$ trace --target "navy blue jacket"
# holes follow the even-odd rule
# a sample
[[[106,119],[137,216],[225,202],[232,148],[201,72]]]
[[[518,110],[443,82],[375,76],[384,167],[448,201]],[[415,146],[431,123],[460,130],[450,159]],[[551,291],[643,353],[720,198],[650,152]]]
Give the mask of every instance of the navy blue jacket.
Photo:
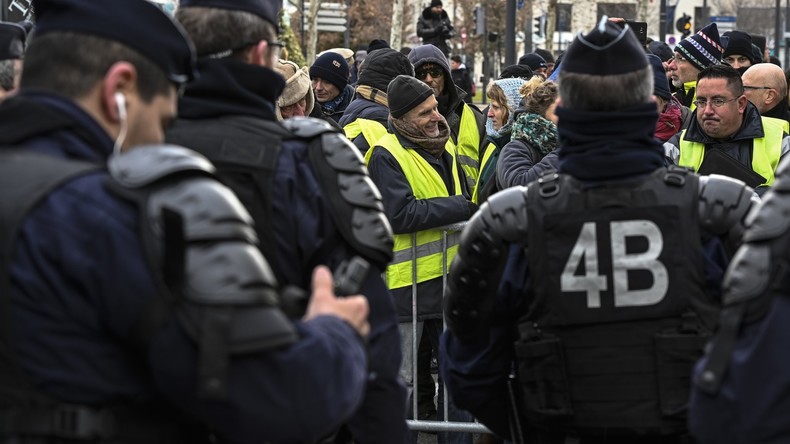
[[[255,220],[259,229],[270,226],[275,238],[277,258],[269,261],[282,285],[295,285],[309,292],[313,266],[324,263],[334,270],[345,260],[356,254],[347,242],[340,241],[325,251],[324,247],[342,238],[331,214],[328,200],[309,159],[309,144],[304,140],[290,139],[283,142],[276,159],[273,183],[271,221]],[[211,131],[219,131],[230,151],[232,145],[226,142],[234,131],[244,128],[243,136],[260,142],[261,156],[265,155],[272,135],[237,123],[239,118],[254,118],[263,121],[275,121],[273,104],[282,87],[283,79],[270,69],[229,60],[200,60],[197,65],[202,77],[188,86],[179,104],[179,121],[208,122],[199,130],[195,130],[182,143],[190,147],[188,141],[206,136],[216,139],[217,133],[205,134]],[[353,435],[362,442],[399,443],[406,432],[405,413],[406,391],[398,376],[401,358],[400,343],[394,305],[378,270],[372,270],[360,291],[368,298],[370,331],[369,338],[369,368],[365,399],[348,423]],[[257,189],[257,184],[247,177],[227,182],[229,186],[240,195],[253,199],[259,195],[251,191]],[[233,177],[233,168],[224,171],[221,165],[217,174],[226,179]],[[325,361],[316,360],[316,371],[323,369]],[[338,383],[327,374],[326,380],[329,385]]]
[[[111,402],[132,404],[171,404],[185,415],[206,424],[228,443],[312,442],[349,417],[359,404],[366,378],[366,352],[354,329],[336,317],[322,316],[306,323],[295,322],[301,340],[288,348],[231,357],[229,366],[229,399],[225,402],[207,401],[197,398],[197,351],[194,343],[173,316],[153,338],[145,354],[133,351],[132,328],[158,290],[140,244],[137,208],[107,191],[105,171],[74,179],[55,191],[27,216],[19,234],[10,269],[10,324],[14,348],[27,375],[38,389],[61,402],[99,406]],[[101,127],[73,102],[52,95],[24,92],[0,106],[0,144],[23,145],[31,150],[55,156],[104,164],[114,144]],[[44,112],[54,113],[65,120],[56,126],[41,117]],[[40,107],[40,112],[18,113],[18,106],[24,104]]]

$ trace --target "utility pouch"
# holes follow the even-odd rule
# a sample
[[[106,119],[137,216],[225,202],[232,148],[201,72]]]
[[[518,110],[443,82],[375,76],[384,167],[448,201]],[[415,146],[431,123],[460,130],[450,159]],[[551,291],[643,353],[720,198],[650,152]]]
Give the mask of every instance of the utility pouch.
[[[544,417],[552,417],[569,416],[573,414],[570,392],[570,387],[560,338],[545,336],[535,340],[518,340],[514,345],[518,371],[518,377],[524,394],[523,398],[527,416],[540,415]]]

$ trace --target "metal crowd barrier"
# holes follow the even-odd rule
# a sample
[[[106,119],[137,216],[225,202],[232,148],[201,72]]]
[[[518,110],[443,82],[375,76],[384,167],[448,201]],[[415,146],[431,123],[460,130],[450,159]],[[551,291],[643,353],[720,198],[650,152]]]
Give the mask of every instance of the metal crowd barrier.
[[[408,426],[411,430],[429,432],[492,433],[487,427],[477,422],[451,422],[448,417],[448,394],[446,388],[442,386],[440,396],[444,397],[443,421],[432,421],[412,419],[407,420]],[[412,418],[418,418],[418,387],[419,383],[418,379],[417,362],[419,343],[417,339],[417,316],[418,312],[417,295],[417,250],[416,233],[412,233],[411,257],[412,261],[412,382]],[[448,260],[448,249],[459,242],[461,232],[467,222],[460,222],[438,228],[442,231],[441,249],[443,254],[443,280],[442,293],[446,288],[449,265]],[[446,322],[443,321],[444,329],[446,329]],[[447,239],[452,237],[452,241]]]

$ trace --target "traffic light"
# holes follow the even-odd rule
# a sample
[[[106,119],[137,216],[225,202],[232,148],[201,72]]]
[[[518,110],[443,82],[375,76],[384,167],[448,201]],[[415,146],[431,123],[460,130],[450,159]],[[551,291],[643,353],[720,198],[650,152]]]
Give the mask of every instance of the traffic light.
[[[545,37],[545,29],[546,19],[545,14],[534,18],[534,24],[535,28],[534,33],[537,36],[541,38]]]
[[[684,38],[688,37],[691,33],[692,26],[691,21],[691,16],[684,13],[682,17],[677,20],[675,24],[677,31],[682,33],[682,37]]]
[[[474,7],[474,16],[473,18],[475,26],[475,30],[474,35],[485,35],[485,7],[479,4]]]

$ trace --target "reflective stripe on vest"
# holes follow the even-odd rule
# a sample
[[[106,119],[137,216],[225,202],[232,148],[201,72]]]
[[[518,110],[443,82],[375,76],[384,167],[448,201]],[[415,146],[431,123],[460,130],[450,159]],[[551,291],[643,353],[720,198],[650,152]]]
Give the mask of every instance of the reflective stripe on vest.
[[[388,132],[386,127],[377,121],[368,119],[359,118],[346,125],[343,129],[347,138],[352,141],[361,134],[362,134],[370,147],[378,140]]]
[[[761,138],[753,139],[752,160],[751,169],[766,179],[763,185],[771,186],[774,181],[774,172],[780,159],[782,141],[784,133],[784,126],[779,119],[762,117],[763,128],[765,135]],[[680,158],[678,162],[680,166],[692,167],[694,171],[698,170],[704,160],[705,144],[684,140],[686,130],[682,130],[680,138]]]
[[[457,148],[457,160],[467,176],[467,180],[470,190],[473,190],[478,179],[480,166],[479,162],[480,156],[480,135],[475,114],[468,105],[464,105],[464,109],[461,118],[459,128],[458,141],[454,144]]]
[[[480,173],[484,170],[491,157],[496,150],[496,145],[493,143],[489,143],[485,148],[483,158],[479,169]],[[478,191],[480,187],[480,176],[483,174],[480,174],[477,179],[474,188],[472,196],[472,202],[478,203]],[[491,180],[496,180],[496,174],[488,179]]]
[[[367,165],[374,149],[386,149],[396,159],[412,189],[415,199],[422,200],[439,197],[450,197],[444,181],[437,171],[419,154],[412,149],[406,149],[401,146],[394,134],[388,133],[379,139],[366,154],[365,159]],[[416,232],[416,282],[421,283],[444,275],[443,252],[443,229],[429,229]],[[387,268],[387,285],[389,289],[401,288],[412,284],[412,265],[413,259],[412,242],[413,232],[394,235],[394,259]],[[460,233],[454,232],[447,235],[447,262],[448,267],[457,251]],[[446,148],[451,152],[453,160],[452,166],[455,195],[461,195],[461,184],[453,145],[448,141]]]

